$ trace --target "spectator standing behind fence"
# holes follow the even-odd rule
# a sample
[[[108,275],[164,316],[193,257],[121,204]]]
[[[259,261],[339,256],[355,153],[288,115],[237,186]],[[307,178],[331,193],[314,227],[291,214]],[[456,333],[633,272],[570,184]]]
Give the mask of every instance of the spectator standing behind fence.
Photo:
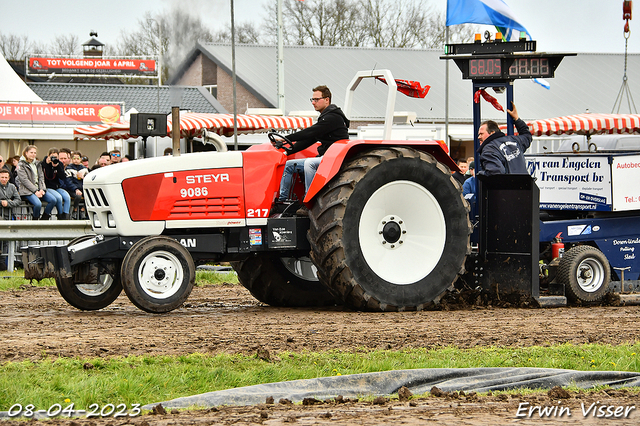
[[[10,220],[12,215],[12,209],[19,206],[21,203],[21,198],[15,185],[9,181],[11,173],[6,169],[2,168],[0,171],[0,204],[2,207],[2,219],[6,220]]]
[[[82,155],[80,151],[76,151],[71,154],[71,163],[65,169],[65,173],[66,177],[64,181],[64,187],[74,199],[73,208],[73,212],[77,211],[79,207],[79,204],[83,197],[83,182],[84,176],[88,173],[88,169],[82,164]],[[82,218],[80,212],[78,212],[78,217]]]
[[[59,158],[59,152],[57,148],[51,148],[49,151],[47,156],[44,161],[43,167],[45,178],[45,184],[48,192],[56,198],[57,216],[57,220],[68,220],[70,217],[69,213],[70,209],[70,194],[62,187],[61,182],[66,177],[63,165]]]
[[[18,170],[17,177],[20,183],[19,188],[19,194],[34,206],[33,215],[33,220],[48,220],[57,200],[54,196],[47,192],[41,162],[36,159],[37,153],[37,147],[33,145],[29,145],[24,150],[18,166]],[[41,218],[40,216],[42,205],[41,199],[48,203],[43,214]]]

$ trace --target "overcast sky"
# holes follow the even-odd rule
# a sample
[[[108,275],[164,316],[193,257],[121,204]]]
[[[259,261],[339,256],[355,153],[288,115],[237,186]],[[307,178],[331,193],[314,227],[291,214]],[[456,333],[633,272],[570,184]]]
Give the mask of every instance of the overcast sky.
[[[65,0],[58,2],[47,0],[0,0],[0,32],[4,34],[28,35],[31,41],[47,42],[56,35],[77,34],[81,42],[88,40],[90,30],[98,31],[98,39],[105,44],[115,45],[123,29],[136,27],[138,19],[147,11],[161,11],[176,3],[188,10],[198,11],[214,30],[221,29],[230,21],[229,0],[109,0],[105,2],[95,3],[84,0]],[[625,45],[623,35],[622,0],[505,0],[508,5],[538,43],[538,51],[559,52],[623,53]],[[236,23],[253,20],[260,24],[265,15],[264,5],[277,0],[234,0]],[[636,20],[630,22],[629,53],[640,53],[640,11],[635,11]],[[445,13],[447,0],[427,0],[435,10]]]

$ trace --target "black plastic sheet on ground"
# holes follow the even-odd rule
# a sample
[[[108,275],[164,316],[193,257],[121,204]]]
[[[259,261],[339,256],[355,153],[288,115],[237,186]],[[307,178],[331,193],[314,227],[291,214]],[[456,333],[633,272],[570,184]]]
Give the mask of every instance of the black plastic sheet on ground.
[[[426,369],[404,370],[337,376],[263,384],[205,393],[161,402],[162,406],[166,408],[211,407],[223,405],[253,405],[265,402],[267,397],[273,397],[276,402],[283,398],[288,399],[293,402],[301,402],[304,398],[329,399],[341,395],[346,398],[359,398],[367,396],[388,396],[398,392],[403,385],[414,394],[423,394],[429,392],[434,385],[443,391],[483,392],[522,389],[550,389],[556,386],[574,386],[584,389],[605,385],[615,388],[640,386],[640,374],[633,372],[611,371],[581,371],[558,369],[532,368],[474,368],[444,369]],[[145,405],[143,409],[152,409],[157,403]]]

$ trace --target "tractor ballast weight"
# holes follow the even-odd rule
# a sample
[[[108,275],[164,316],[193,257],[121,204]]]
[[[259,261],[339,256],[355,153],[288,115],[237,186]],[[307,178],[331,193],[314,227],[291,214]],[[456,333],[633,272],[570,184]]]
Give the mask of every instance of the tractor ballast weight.
[[[537,187],[530,175],[494,175],[494,176],[478,176],[479,188],[480,236],[479,245],[480,258],[483,259],[479,282],[484,289],[496,295],[501,294],[505,295],[516,294],[524,298],[539,297],[539,218],[539,195]]]

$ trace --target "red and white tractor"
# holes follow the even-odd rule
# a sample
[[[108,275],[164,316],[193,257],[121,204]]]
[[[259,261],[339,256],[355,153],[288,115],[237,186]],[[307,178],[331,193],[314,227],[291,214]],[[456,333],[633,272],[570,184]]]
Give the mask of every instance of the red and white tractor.
[[[438,300],[464,270],[465,259],[470,250],[468,206],[461,193],[461,188],[450,172],[458,168],[438,141],[348,140],[335,142],[326,152],[306,196],[301,200],[310,210],[309,217],[272,213],[287,156],[267,141],[243,151],[212,152],[143,159],[101,168],[90,173],[84,181],[85,199],[95,236],[84,236],[63,246],[29,247],[23,251],[26,278],[54,277],[63,299],[78,309],[91,310],[107,307],[124,290],[134,305],[148,312],[161,313],[181,307],[194,286],[196,264],[230,261],[241,283],[260,301],[275,306],[317,306],[339,304],[355,309],[389,311],[418,310]],[[358,73],[347,91],[350,95],[363,77],[383,76],[390,85],[387,115],[392,115],[396,89],[389,71]],[[304,192],[299,181],[293,189],[300,198]],[[315,156],[315,149],[309,149],[296,155]],[[350,108],[349,95],[344,111]]]

